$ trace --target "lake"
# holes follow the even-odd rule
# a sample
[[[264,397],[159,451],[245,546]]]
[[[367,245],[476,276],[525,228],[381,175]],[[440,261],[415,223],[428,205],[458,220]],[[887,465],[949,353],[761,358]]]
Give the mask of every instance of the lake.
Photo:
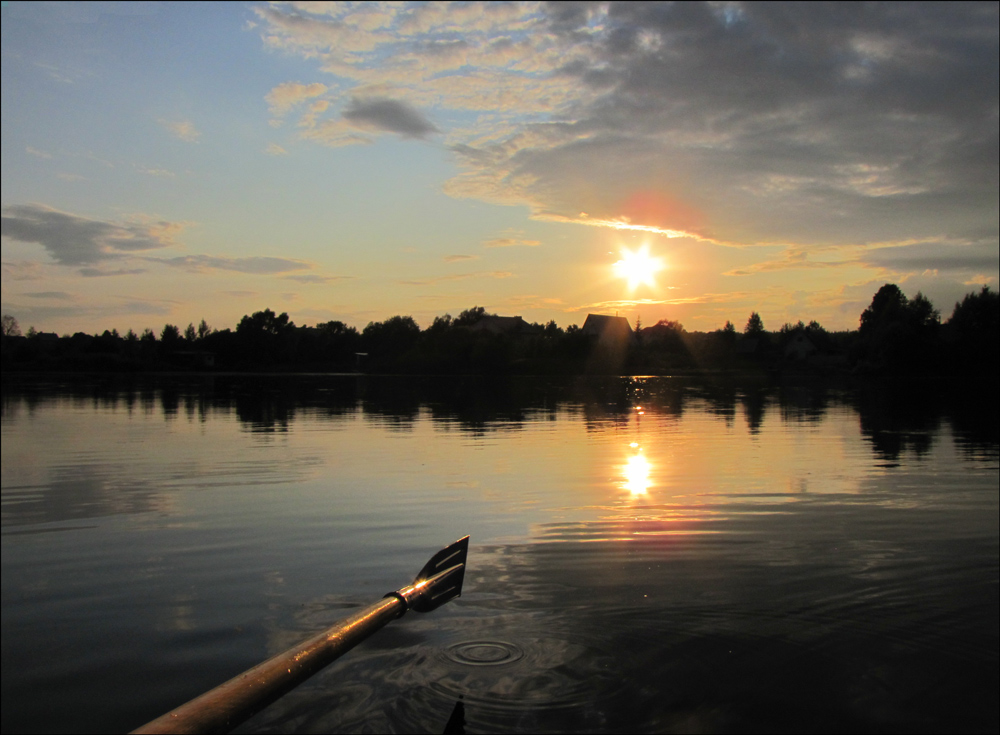
[[[472,535],[464,596],[428,615],[408,614],[241,727],[240,732],[441,732],[459,701],[469,732],[889,732],[997,732],[1000,592],[1000,454],[997,391],[892,382],[837,386],[747,379],[639,378],[547,379],[193,375],[113,379],[3,379],[2,406],[2,729],[6,732],[97,732],[130,730],[409,582],[433,552],[467,533]]]

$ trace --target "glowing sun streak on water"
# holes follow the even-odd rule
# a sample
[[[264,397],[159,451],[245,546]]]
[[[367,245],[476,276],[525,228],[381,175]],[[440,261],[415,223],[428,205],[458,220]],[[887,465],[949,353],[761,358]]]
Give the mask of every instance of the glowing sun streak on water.
[[[650,482],[649,478],[651,466],[647,459],[640,453],[629,458],[624,468],[624,473],[625,480],[624,487],[633,495],[646,495]]]

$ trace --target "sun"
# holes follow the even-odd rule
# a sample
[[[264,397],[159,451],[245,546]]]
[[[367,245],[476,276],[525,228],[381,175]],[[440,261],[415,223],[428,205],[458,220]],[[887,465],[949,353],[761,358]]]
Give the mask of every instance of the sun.
[[[655,276],[656,272],[662,270],[665,266],[662,259],[649,256],[647,245],[642,245],[637,252],[632,252],[626,248],[621,249],[622,258],[613,265],[616,275],[627,280],[630,291],[634,291],[639,285],[645,285],[651,287],[656,287]]]

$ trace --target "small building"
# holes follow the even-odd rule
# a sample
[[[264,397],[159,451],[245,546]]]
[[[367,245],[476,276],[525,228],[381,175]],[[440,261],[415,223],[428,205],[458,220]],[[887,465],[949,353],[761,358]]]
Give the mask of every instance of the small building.
[[[581,331],[584,335],[596,337],[602,342],[611,341],[624,341],[631,340],[633,336],[633,331],[626,317],[588,314]]]
[[[818,349],[814,343],[802,331],[798,332],[789,340],[784,349],[784,357],[788,360],[804,360],[818,353]]]

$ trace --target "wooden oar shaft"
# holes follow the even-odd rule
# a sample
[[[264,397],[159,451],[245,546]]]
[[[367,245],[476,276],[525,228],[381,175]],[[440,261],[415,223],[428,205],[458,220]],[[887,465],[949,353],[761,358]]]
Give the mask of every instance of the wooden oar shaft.
[[[211,733],[228,732],[332,662],[406,611],[406,604],[400,596],[388,597],[331,627],[323,632],[241,674],[200,696],[133,731],[137,733]]]

